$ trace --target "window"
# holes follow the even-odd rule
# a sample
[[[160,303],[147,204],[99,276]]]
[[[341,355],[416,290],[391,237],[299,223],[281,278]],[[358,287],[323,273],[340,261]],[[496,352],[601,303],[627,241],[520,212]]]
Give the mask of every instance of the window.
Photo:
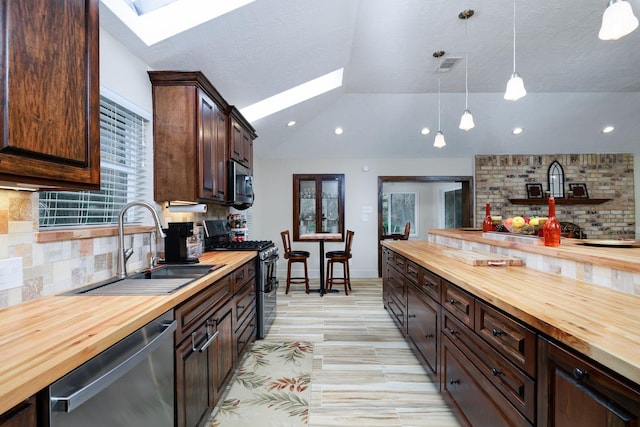
[[[402,233],[407,222],[411,223],[411,235],[416,233],[415,227],[417,215],[417,193],[411,192],[392,192],[390,193],[384,193],[382,199],[382,208],[383,226],[384,234]]]
[[[104,225],[117,223],[120,209],[130,201],[143,199],[146,193],[147,181],[146,171],[148,168],[146,138],[148,120],[140,115],[101,95],[100,108],[101,191],[62,192],[42,192],[39,197],[39,224],[41,228],[48,228],[91,225]],[[127,219],[131,222],[141,222],[143,214],[140,210],[132,210]]]

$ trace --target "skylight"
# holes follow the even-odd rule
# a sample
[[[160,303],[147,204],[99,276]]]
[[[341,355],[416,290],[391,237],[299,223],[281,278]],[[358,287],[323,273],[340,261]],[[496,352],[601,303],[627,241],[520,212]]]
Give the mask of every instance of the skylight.
[[[256,0],[226,0],[222,1],[206,0],[100,0],[148,46],[152,45],[208,21],[251,3]]]
[[[241,113],[249,122],[253,122],[257,120],[327,92],[331,90],[342,86],[343,80],[343,67],[332,72],[287,90],[241,109]]]

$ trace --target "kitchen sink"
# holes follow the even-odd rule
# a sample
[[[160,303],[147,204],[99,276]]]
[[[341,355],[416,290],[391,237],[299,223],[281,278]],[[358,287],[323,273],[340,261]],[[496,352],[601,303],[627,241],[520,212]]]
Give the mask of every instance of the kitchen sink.
[[[122,279],[111,279],[103,282],[72,290],[63,294],[64,295],[165,295],[170,294],[194,281],[207,275],[223,266],[225,264],[198,264],[196,265],[165,265],[154,269],[134,273]]]

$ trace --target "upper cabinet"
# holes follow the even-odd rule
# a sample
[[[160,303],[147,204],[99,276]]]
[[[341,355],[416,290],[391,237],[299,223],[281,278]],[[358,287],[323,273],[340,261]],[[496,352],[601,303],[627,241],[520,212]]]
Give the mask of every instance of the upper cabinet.
[[[0,90],[2,95],[0,129],[0,183],[7,185],[26,185],[32,188],[51,189],[100,189],[99,43],[98,0],[39,0],[19,1],[2,1],[1,23],[2,27],[1,83]]]
[[[232,106],[230,112],[230,124],[229,155],[230,159],[238,162],[250,169],[253,169],[253,142],[256,137],[255,131],[251,125],[244,118],[236,108]]]
[[[344,237],[344,174],[295,174],[293,178],[293,219],[293,239],[297,241],[301,235],[320,233],[339,233]]]
[[[252,143],[256,136],[255,131],[238,110],[228,104],[204,75],[200,72],[149,71],[153,94],[154,198],[157,202],[172,201],[230,203],[231,194],[227,191],[228,186],[227,160],[232,159],[250,168],[252,164]]]
[[[153,89],[154,179],[154,200],[159,201],[218,202],[223,204],[226,200],[226,178],[228,105],[202,73],[193,72],[149,71]]]

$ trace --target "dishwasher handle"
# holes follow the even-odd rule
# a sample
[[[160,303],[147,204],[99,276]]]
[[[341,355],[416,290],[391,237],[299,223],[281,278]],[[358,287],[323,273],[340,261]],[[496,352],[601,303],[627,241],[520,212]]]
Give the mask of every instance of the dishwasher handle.
[[[71,412],[76,409],[130,371],[156,349],[163,341],[166,337],[171,335],[177,328],[177,321],[175,319],[170,323],[162,323],[163,329],[144,346],[131,353],[126,359],[119,364],[103,374],[90,380],[87,384],[68,393],[64,396],[50,396],[50,402],[51,407],[54,411],[61,412]]]

